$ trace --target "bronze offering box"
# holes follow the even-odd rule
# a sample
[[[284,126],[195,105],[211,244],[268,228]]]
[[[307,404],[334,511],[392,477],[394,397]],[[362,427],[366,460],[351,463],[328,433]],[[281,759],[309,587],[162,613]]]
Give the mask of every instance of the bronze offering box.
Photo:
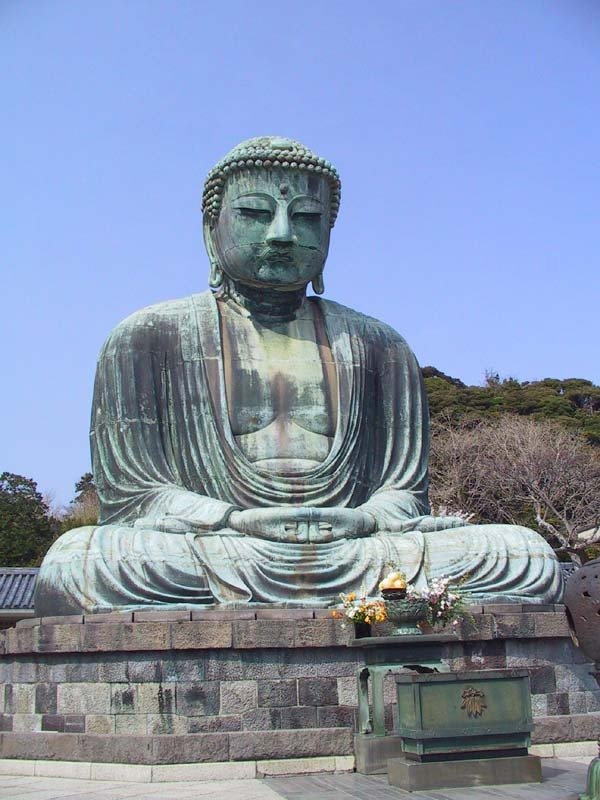
[[[493,670],[449,673],[405,674],[395,676],[397,690],[399,727],[398,732],[402,741],[403,754],[406,759],[423,762],[515,756],[526,756],[533,724],[532,718],[529,675],[527,669],[499,669]]]

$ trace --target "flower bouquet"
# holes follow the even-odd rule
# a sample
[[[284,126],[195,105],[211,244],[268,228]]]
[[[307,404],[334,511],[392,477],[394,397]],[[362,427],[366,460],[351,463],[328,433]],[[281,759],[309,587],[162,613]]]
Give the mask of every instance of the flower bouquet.
[[[431,628],[444,627],[450,624],[456,626],[461,618],[466,614],[466,602],[464,594],[450,587],[450,578],[433,578],[426,589],[418,589],[412,586],[407,587],[407,597],[424,600],[427,604],[427,613],[425,621]]]
[[[346,619],[354,623],[357,639],[366,636],[370,636],[370,628],[372,623],[377,622],[384,622],[387,618],[387,611],[385,603],[381,600],[375,600],[369,599],[364,595],[359,597],[354,591],[347,594],[341,592],[340,597],[342,605],[342,609],[336,609],[333,613],[333,617]]]

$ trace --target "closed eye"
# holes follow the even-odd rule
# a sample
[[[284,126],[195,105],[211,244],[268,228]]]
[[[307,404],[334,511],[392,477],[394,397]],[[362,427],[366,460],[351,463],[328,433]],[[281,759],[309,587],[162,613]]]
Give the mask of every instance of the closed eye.
[[[321,212],[302,212],[298,211],[293,214],[292,217],[294,221],[302,221],[313,222],[320,221],[321,217]]]
[[[253,219],[265,222],[270,222],[273,216],[270,210],[250,208],[248,207],[238,207],[237,210],[241,216],[246,218]]]

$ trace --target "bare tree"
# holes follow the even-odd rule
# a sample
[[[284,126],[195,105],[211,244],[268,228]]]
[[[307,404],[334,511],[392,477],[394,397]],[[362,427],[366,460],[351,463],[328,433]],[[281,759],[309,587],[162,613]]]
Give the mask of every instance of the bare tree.
[[[600,456],[597,450],[586,443],[579,433],[554,422],[509,415],[493,420],[456,423],[437,419],[432,429],[431,494],[433,503],[451,510],[457,509],[474,515],[474,519],[483,522],[505,522],[532,527],[545,537],[558,553],[567,553],[572,560],[579,564],[586,560],[586,550],[592,545],[600,543]]]

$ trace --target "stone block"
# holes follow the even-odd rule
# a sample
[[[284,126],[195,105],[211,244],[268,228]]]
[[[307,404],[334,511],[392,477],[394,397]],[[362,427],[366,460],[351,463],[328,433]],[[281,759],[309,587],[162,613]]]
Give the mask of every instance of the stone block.
[[[90,656],[83,654],[74,656],[75,660],[68,663],[64,663],[64,677],[55,677],[55,668],[58,669],[60,665],[56,665],[52,669],[51,677],[54,682],[106,682],[100,676],[100,665],[96,662],[90,660]]]
[[[82,714],[66,714],[64,717],[64,733],[85,733],[86,729],[86,716]]]
[[[74,749],[77,754],[77,760],[95,762],[105,762],[122,761],[125,753],[119,747],[124,737],[119,738],[111,735],[93,734],[84,733],[76,736],[77,745]]]
[[[146,735],[147,731],[147,716],[144,714],[117,714],[113,716],[115,727],[115,734],[122,735]]]
[[[532,637],[535,632],[534,616],[531,614],[519,613],[521,614],[505,614],[499,615],[496,619],[496,635],[501,638],[523,638]]]
[[[554,750],[553,754],[555,758],[562,758],[566,759],[577,758],[595,758],[598,754],[598,741],[577,741],[579,742],[562,743],[558,743],[553,746]]]
[[[337,678],[338,698],[340,705],[353,706],[357,706],[358,702],[357,681],[355,677],[345,677],[343,678]]]
[[[179,609],[167,610],[151,609],[147,610],[135,611],[133,614],[133,622],[170,622],[191,621],[191,610]]]
[[[204,666],[204,677],[208,680],[238,680],[244,677],[255,677],[252,675],[243,675],[242,656],[240,652],[230,649],[224,649],[210,652],[207,656]],[[278,667],[275,672],[276,677],[279,673]]]
[[[85,651],[96,652],[167,650],[171,648],[171,639],[170,635],[171,627],[170,623],[152,622],[124,623],[107,622],[103,624],[84,624],[83,629],[83,640],[82,647]],[[193,624],[191,623],[174,623],[174,625],[181,624]]]
[[[555,668],[551,666],[543,666],[541,667],[534,667],[530,669],[530,683],[532,695],[541,694],[548,694],[556,692],[557,688]]]
[[[12,730],[15,732],[32,732],[41,730],[41,714],[13,714],[13,723]]]
[[[128,661],[117,654],[113,655],[108,653],[100,656],[100,662],[93,665],[97,668],[98,682],[115,683],[125,683],[129,682],[129,671],[130,665]]]
[[[0,713],[0,731],[12,731],[13,725],[13,715],[11,714]]]
[[[573,664],[567,665],[561,664],[557,664],[555,668],[556,682],[556,691],[576,692],[589,691],[593,691],[597,689],[597,684],[594,678],[590,673],[590,666],[583,664]]]
[[[33,629],[38,631],[37,644],[37,650],[42,653],[51,652],[80,652],[81,650],[84,626],[75,624],[52,624],[50,625],[42,625],[37,629]]]
[[[505,640],[508,667],[530,667],[548,665],[577,663],[575,656],[575,649],[570,641],[554,638],[556,639],[518,640]]]
[[[113,737],[102,737],[114,743],[114,756],[112,761],[116,763],[129,764],[154,764],[154,759],[153,744],[155,739],[146,735],[144,730],[144,735],[116,735]],[[104,761],[109,760],[104,758],[95,758],[94,761]]]
[[[586,703],[586,692],[568,692],[568,705],[570,714],[585,714],[587,710]]]
[[[551,744],[538,744],[536,745],[532,745],[528,748],[529,754],[538,756],[541,758],[550,758],[554,757],[554,751],[555,745]]]
[[[300,678],[298,681],[298,701],[300,705],[313,706],[338,705],[337,679],[333,678]]]
[[[64,715],[52,714],[43,714],[41,722],[41,731],[47,731],[64,732]]]
[[[553,693],[547,695],[548,711],[548,715],[550,716],[569,715],[569,695],[566,693]]]
[[[176,684],[146,683],[136,684],[136,709],[137,713],[142,713],[168,715],[174,714],[176,710]]]
[[[330,677],[334,678],[355,676],[358,666],[363,664],[363,655],[358,648],[351,648],[341,647],[321,650],[318,658],[307,658],[306,652],[302,649],[289,649],[280,651],[280,658],[279,671],[280,677],[287,678]]]
[[[318,620],[303,619],[296,621],[295,628],[295,647],[330,647],[342,645],[347,645],[353,636],[353,632],[350,626],[342,628],[342,621],[333,619],[320,619]]]
[[[314,610],[307,608],[258,608],[256,612],[256,619],[285,621],[314,619]]]
[[[277,679],[281,677],[281,663],[282,651],[270,649],[262,650],[245,650],[241,651],[241,679],[253,679],[257,680],[266,679]]]
[[[187,622],[176,622],[171,624],[171,637],[173,649],[199,649],[228,648],[232,646],[232,623],[227,621],[216,622],[199,620]]]
[[[308,774],[327,773],[332,773],[336,771],[336,761],[335,757],[327,756],[322,757],[287,759],[263,760],[256,762],[256,773],[258,777],[289,776]]]
[[[493,639],[495,635],[495,620],[491,613],[486,613],[476,616],[463,618],[458,625],[458,634],[461,639],[466,641],[471,640],[484,640]]]
[[[8,759],[0,758],[0,775],[17,776],[33,776],[35,773],[35,760],[17,759]]]
[[[85,723],[85,729],[87,733],[102,734],[111,734],[115,733],[115,716],[106,714],[91,714],[86,716]]]
[[[548,703],[547,696],[543,694],[531,695],[532,716],[537,717],[542,717],[548,715]]]
[[[301,706],[297,707],[279,708],[279,728],[284,729],[314,728],[318,726],[317,713],[317,709],[313,706]]]
[[[335,772],[353,772],[355,769],[355,756],[335,756]]]
[[[229,760],[229,736],[245,736],[245,733],[205,733],[207,734],[170,735],[153,737],[153,746],[152,751],[155,764],[169,764],[195,762],[206,762],[225,761]]]
[[[176,708],[177,714],[187,716],[214,716],[219,714],[220,706],[220,685],[218,681],[201,681],[192,683],[183,683],[177,684],[176,691]]]
[[[252,779],[256,777],[256,766],[254,761],[238,762],[194,764],[161,765],[152,767],[152,781],[156,783],[163,782],[189,782],[228,781]],[[243,789],[240,796],[244,794]]]
[[[262,680],[258,681],[258,706],[275,707],[294,706],[298,703],[297,680],[289,679],[291,680]]]
[[[591,691],[585,692],[586,702],[586,711],[587,713],[600,711],[600,691]]]
[[[299,758],[334,755],[350,755],[353,751],[352,732],[343,728],[334,729],[308,729],[269,731],[254,731],[233,732],[229,734],[229,756],[231,760],[270,760],[276,758]]]
[[[539,613],[534,615],[535,623],[535,635],[539,637],[569,637],[570,633],[566,614],[552,612],[550,613]]]
[[[81,760],[76,756],[77,746],[77,737],[73,735],[66,735],[62,733],[44,732],[14,733],[2,733],[1,748],[1,758],[19,758],[26,754],[30,759],[37,760]]]
[[[61,625],[68,624],[83,624],[84,620],[84,616],[80,614],[75,615],[53,616],[42,617],[35,620],[28,620],[30,622],[41,625],[52,625],[57,624]]]
[[[356,763],[356,772],[363,774],[385,774],[387,770],[387,759],[400,756],[402,752],[402,741],[400,736],[396,735],[377,736],[373,734],[355,734],[354,739],[354,747]]]
[[[61,778],[75,780],[90,780],[91,776],[91,765],[89,762],[69,761],[37,761],[35,767],[35,773],[36,777],[42,777]]]
[[[522,606],[517,603],[483,603],[483,613],[497,615],[509,614],[522,613]]]
[[[100,612],[84,615],[84,624],[99,624],[116,623],[120,624],[125,623],[131,623],[133,620],[133,613],[130,611],[114,611],[110,612]]]
[[[37,648],[39,627],[37,626],[28,627],[10,628],[6,630],[6,653],[11,654],[31,653],[36,652]]]
[[[153,767],[151,765],[129,764],[115,764],[91,763],[91,780],[103,781],[120,782],[150,783],[152,780],[152,771]]]
[[[218,732],[239,731],[243,729],[241,716],[233,715],[231,716],[187,716],[188,728],[188,733],[199,733]],[[256,714],[260,709],[256,709],[251,712],[246,712],[249,714]]]
[[[243,609],[239,609],[222,607],[216,607],[212,609],[200,609],[192,611],[192,620],[199,620],[210,621],[219,624],[226,621],[230,622],[237,620],[252,620],[256,619],[256,611],[247,608]]]
[[[573,731],[572,718],[568,717],[559,717],[547,716],[534,719],[534,728],[532,734],[532,744],[552,744],[557,742],[573,740]]]
[[[122,683],[110,684],[110,714],[136,714],[136,684]]]
[[[326,728],[343,727],[350,728],[353,732],[355,729],[355,724],[356,708],[345,706],[326,706],[317,709],[317,726]]]
[[[388,760],[388,778],[390,785],[412,792],[426,791],[431,789],[508,784],[542,782],[541,762],[538,756],[520,756],[509,758],[468,759],[461,761],[443,761],[424,763],[414,762],[401,756]]]
[[[233,629],[233,646],[237,648],[285,648],[294,646],[294,624],[283,620],[240,620],[232,623]]]
[[[243,713],[240,718],[241,722],[241,729],[254,731],[259,730],[274,730],[284,727],[281,722],[281,709],[271,708],[256,708]],[[285,725],[285,727],[294,727],[289,725]],[[316,721],[316,713],[315,715],[315,723]]]
[[[35,686],[35,712],[39,714],[57,714],[57,685],[49,683],[40,683]]]
[[[36,709],[35,705],[36,691],[36,686],[33,684],[14,684],[5,686],[5,709],[7,713],[20,714],[28,714],[35,713]]]
[[[258,697],[257,682],[252,680],[243,680],[241,681],[229,681],[221,683],[221,704],[220,713],[225,714],[241,714],[258,706]]]
[[[61,714],[102,714],[109,713],[111,709],[110,694],[110,686],[106,683],[97,684],[85,683],[72,683],[70,684],[62,684],[57,687],[57,712]]]
[[[570,719],[571,723],[572,734],[568,740],[565,736],[562,741],[577,741],[596,740],[600,738],[600,714],[594,713],[588,713],[590,714],[572,715]]]
[[[147,735],[161,735],[165,734],[174,735],[188,734],[188,722],[187,717],[174,714],[147,714]]]

